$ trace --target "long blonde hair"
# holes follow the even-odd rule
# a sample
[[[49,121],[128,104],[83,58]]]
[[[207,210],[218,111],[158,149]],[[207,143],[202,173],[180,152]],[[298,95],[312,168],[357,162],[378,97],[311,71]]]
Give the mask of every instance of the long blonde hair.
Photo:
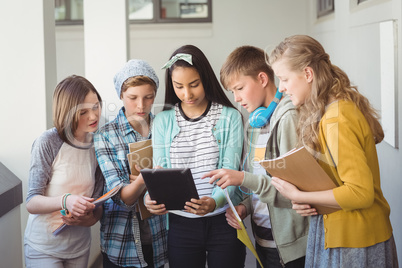
[[[298,146],[305,146],[317,152],[321,152],[321,147],[319,143],[319,125],[321,118],[325,112],[325,107],[329,104],[330,100],[346,100],[354,102],[365,117],[371,129],[376,143],[381,142],[384,137],[384,133],[379,121],[379,115],[369,102],[367,98],[360,94],[356,86],[352,86],[348,77],[345,72],[331,63],[329,55],[325,51],[321,44],[310,36],[302,35],[296,35],[287,38],[278,45],[271,53],[269,60],[271,65],[275,62],[282,59],[286,61],[287,66],[294,71],[301,71],[310,66],[314,73],[314,77],[312,85],[311,94],[299,108],[300,117],[297,129],[298,135]]]

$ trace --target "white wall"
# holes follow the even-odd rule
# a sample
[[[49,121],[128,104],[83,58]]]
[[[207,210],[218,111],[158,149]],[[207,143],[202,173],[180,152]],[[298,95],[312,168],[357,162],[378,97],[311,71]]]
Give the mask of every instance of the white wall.
[[[297,33],[306,33],[306,14],[307,8],[306,1],[297,1],[287,0],[283,1],[267,0],[244,1],[240,0],[228,1],[213,1],[213,23],[205,24],[176,24],[154,25],[131,25],[131,58],[146,58],[155,69],[161,81],[160,88],[155,104],[163,104],[164,96],[164,72],[160,69],[169,58],[173,51],[183,45],[192,44],[200,48],[208,58],[218,78],[220,69],[227,56],[238,46],[247,45],[254,45],[264,49],[274,45],[285,36]],[[228,97],[233,100],[229,92]]]
[[[332,63],[339,66],[348,74],[350,79],[370,101],[376,109],[381,110],[380,46],[380,36],[379,23],[384,21],[395,20],[397,27],[397,65],[402,66],[402,35],[401,31],[402,7],[401,0],[371,0],[357,6],[357,0],[343,1],[335,1],[335,9],[334,13],[323,18],[316,19],[314,15],[316,11],[315,0],[310,0],[308,25],[310,34],[321,42],[331,57]],[[383,141],[377,147],[380,165],[382,190],[391,207],[391,220],[398,251],[399,263],[402,263],[402,216],[400,192],[402,188],[402,152]],[[397,95],[399,107],[396,112],[397,119],[399,143],[401,147],[402,135],[402,91],[401,82],[397,83]],[[397,81],[402,81],[402,71],[396,70]]]
[[[190,44],[198,46],[207,56],[217,75],[219,75],[220,68],[226,58],[232,50],[241,45],[253,45],[263,48],[274,45],[287,35],[299,33],[306,33],[308,4],[306,0],[301,1],[285,0],[280,1],[274,0],[258,0],[250,1],[234,0],[229,2],[221,1],[213,1],[213,23],[191,24],[142,24],[130,26],[130,58],[140,58],[148,61],[154,68],[160,80],[160,86],[155,103],[155,107],[162,105],[164,98],[164,72],[160,69],[174,50],[183,45]],[[58,80],[73,72],[84,73],[84,64],[82,55],[84,47],[83,35],[81,26],[62,26],[57,28],[56,36],[57,38]],[[110,90],[115,91],[111,86]],[[111,82],[114,77],[110,77]],[[111,98],[111,102],[116,101]]]
[[[1,35],[0,52],[0,161],[23,182],[23,197],[25,201],[30,160],[30,153],[32,142],[47,128],[51,107],[49,103],[52,89],[55,85],[56,77],[55,43],[54,30],[54,3],[46,0],[31,0],[29,1],[2,1],[0,11],[0,31]],[[19,207],[2,217],[0,225],[0,233],[10,236],[15,228],[20,228],[21,238],[23,236],[28,214],[25,208],[25,204],[22,204],[20,217],[14,217],[15,211],[20,211]],[[22,240],[15,237],[16,241],[20,240],[18,248],[15,244],[6,245],[14,249],[11,254],[3,255],[0,266],[9,267],[17,267],[5,265],[8,260],[18,260],[22,260]],[[7,226],[10,218],[20,220],[12,226]]]

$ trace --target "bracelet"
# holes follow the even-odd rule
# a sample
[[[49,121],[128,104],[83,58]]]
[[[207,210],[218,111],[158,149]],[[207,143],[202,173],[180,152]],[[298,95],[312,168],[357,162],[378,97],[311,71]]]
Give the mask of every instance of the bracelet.
[[[64,205],[63,201],[64,203],[64,199],[67,193],[66,193],[62,195],[61,200],[61,209],[64,210],[65,209]]]
[[[62,210],[60,210],[61,214],[65,216],[69,213],[68,212],[66,205],[66,200],[69,195],[71,195],[70,193],[66,193],[62,196],[61,203]]]
[[[72,194],[68,193],[67,193],[64,195],[63,202],[63,209],[67,211],[66,202],[67,197]]]

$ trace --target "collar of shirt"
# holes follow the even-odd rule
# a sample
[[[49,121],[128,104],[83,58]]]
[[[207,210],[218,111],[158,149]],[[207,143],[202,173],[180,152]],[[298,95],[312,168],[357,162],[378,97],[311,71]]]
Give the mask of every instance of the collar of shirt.
[[[131,125],[128,121],[125,115],[125,110],[124,105],[120,110],[117,116],[118,118],[118,126],[123,136],[126,136],[133,132],[137,140],[141,140],[145,138],[146,139],[150,139],[151,137],[151,132],[152,124],[154,117],[154,116],[151,112],[150,115],[150,130],[147,137],[143,137],[142,139],[139,137],[142,137],[141,134],[136,131]]]

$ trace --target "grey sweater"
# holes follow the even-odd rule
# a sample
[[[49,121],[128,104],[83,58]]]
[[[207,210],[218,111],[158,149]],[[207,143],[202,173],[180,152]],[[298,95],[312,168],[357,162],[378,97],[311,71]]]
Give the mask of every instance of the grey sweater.
[[[254,193],[259,195],[261,201],[267,203],[270,216],[272,233],[279,252],[282,264],[295,260],[306,255],[309,218],[300,216],[292,208],[291,201],[283,197],[270,183],[271,179],[270,175],[253,175],[253,164],[248,164],[249,168],[248,172],[244,172],[244,178],[242,186],[251,189]],[[271,129],[266,148],[265,159],[273,159],[287,152],[295,147],[297,139],[296,128],[298,117],[296,109],[287,95],[279,103],[272,116],[270,122]],[[247,214],[251,214],[251,198],[246,198],[242,203],[247,207]],[[253,144],[258,139],[258,135],[253,135],[251,142],[248,136],[248,144]],[[251,149],[248,159],[254,159],[254,149]]]

